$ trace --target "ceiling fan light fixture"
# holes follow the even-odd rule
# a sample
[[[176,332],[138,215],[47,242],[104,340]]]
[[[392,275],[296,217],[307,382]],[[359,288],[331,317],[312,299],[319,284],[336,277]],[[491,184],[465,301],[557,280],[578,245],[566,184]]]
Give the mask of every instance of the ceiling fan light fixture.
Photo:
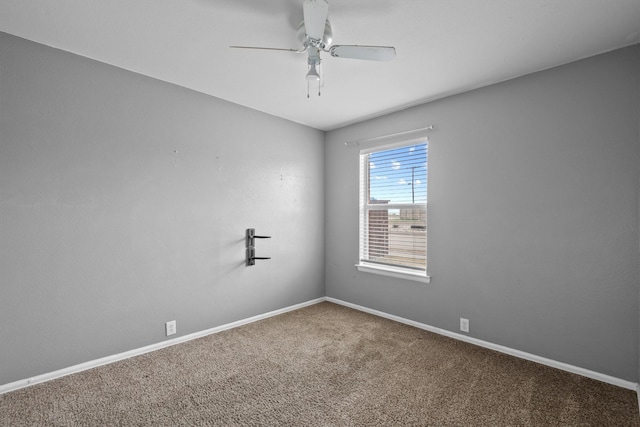
[[[309,70],[306,76],[307,81],[318,81],[320,80],[320,76],[316,68],[316,64],[311,62]]]

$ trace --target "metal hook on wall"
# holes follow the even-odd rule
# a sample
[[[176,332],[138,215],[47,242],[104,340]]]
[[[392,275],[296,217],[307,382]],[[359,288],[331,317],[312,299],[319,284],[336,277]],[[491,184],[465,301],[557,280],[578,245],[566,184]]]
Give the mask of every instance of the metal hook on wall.
[[[255,265],[255,260],[262,260],[271,259],[271,257],[255,257],[255,238],[264,239],[271,238],[271,236],[259,236],[255,234],[255,229],[250,228],[246,230],[246,265],[249,266]]]

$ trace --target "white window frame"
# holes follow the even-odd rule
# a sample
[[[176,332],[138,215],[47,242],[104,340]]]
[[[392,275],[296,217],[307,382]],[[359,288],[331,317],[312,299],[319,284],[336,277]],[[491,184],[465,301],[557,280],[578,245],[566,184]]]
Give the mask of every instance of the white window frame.
[[[427,263],[424,271],[406,267],[382,264],[366,261],[364,254],[367,250],[367,223],[370,211],[381,209],[379,204],[376,209],[375,204],[369,204],[369,181],[370,175],[369,162],[364,160],[364,156],[377,152],[390,150],[425,143],[427,143],[428,150],[428,138],[424,137],[362,149],[360,152],[359,189],[359,252],[358,256],[359,262],[355,265],[359,271],[426,283],[430,283],[430,277],[427,272],[429,267]],[[410,207],[415,208],[416,205],[423,206],[426,214],[427,204],[426,200],[424,204],[418,203],[384,205],[384,209],[401,209]],[[425,252],[428,246],[425,238]]]

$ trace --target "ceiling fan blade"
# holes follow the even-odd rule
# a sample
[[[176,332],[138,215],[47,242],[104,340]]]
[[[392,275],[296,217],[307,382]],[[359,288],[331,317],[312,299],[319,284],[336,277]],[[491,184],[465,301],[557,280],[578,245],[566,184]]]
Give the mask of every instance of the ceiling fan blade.
[[[229,46],[230,48],[241,49],[265,50],[283,51],[287,51],[297,53],[303,53],[305,50],[290,49],[284,48],[259,47],[253,46]]]
[[[322,40],[324,35],[325,25],[327,19],[329,6],[326,0],[305,0],[303,4],[303,13],[305,30],[307,37],[317,40]]]
[[[348,45],[334,45],[328,50],[333,57],[379,61],[389,61],[394,59],[396,52],[394,47],[382,46],[370,46]]]

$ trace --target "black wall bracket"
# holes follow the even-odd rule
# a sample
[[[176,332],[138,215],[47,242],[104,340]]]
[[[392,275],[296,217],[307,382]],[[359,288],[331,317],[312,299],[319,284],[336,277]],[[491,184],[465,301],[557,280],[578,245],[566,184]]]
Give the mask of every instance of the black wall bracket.
[[[255,260],[263,260],[272,259],[269,257],[255,257],[255,239],[262,239],[271,238],[271,236],[261,236],[255,235],[255,228],[250,228],[246,230],[246,265],[249,266],[255,265]]]

